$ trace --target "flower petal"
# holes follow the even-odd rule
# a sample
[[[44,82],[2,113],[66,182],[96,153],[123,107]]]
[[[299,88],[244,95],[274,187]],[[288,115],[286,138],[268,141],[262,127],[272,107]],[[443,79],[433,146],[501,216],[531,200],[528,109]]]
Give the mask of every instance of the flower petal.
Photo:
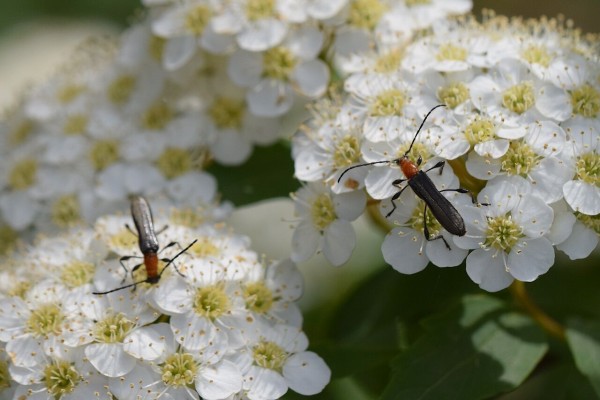
[[[331,371],[322,358],[312,352],[303,352],[292,355],[284,364],[282,372],[290,388],[300,394],[307,396],[313,395],[321,392],[331,379]]]

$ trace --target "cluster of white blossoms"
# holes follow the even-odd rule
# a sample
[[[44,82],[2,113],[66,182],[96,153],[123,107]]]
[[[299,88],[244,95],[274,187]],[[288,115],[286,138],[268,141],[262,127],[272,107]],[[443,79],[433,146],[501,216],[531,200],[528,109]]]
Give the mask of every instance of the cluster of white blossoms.
[[[0,274],[0,399],[83,399],[88,398],[128,400],[145,399],[238,399],[263,400],[280,398],[290,389],[305,395],[319,393],[330,380],[330,370],[320,357],[307,350],[308,340],[302,329],[302,315],[296,303],[303,290],[303,278],[291,260],[267,263],[249,248],[249,238],[235,234],[221,223],[215,223],[193,212],[177,210],[156,221],[159,241],[165,245],[158,257],[168,260],[181,253],[167,268],[157,284],[141,283],[134,289],[128,288],[105,294],[95,294],[145,279],[144,266],[134,269],[141,257],[137,236],[128,227],[131,217],[113,215],[100,218],[93,229],[81,229],[51,238],[46,238],[4,260]],[[161,261],[159,270],[165,267],[167,261]],[[184,248],[195,241],[183,254]]]
[[[363,54],[363,63],[344,80],[343,90],[314,105],[314,117],[298,132],[293,149],[296,176],[307,184],[295,194],[297,211],[301,221],[295,230],[293,260],[305,260],[320,248],[328,260],[336,266],[347,261],[354,247],[355,238],[350,222],[367,208],[375,219],[389,231],[381,247],[385,260],[400,272],[411,274],[424,269],[429,262],[441,267],[457,266],[465,260],[468,276],[484,290],[495,291],[508,287],[514,279],[531,282],[554,265],[555,247],[574,259],[585,258],[596,248],[600,234],[600,66],[598,38],[584,36],[557,20],[521,21],[486,15],[481,23],[470,17],[441,21],[406,45],[381,46],[371,54]],[[408,188],[395,202],[397,207],[392,211],[390,199],[407,184],[394,161],[404,155],[425,115],[438,104],[446,106],[432,111],[408,156],[414,162],[422,158],[421,170],[427,171],[437,188],[454,204],[464,220],[467,234],[461,237],[450,235],[428,210],[424,216],[424,203]],[[387,160],[391,162],[350,169],[340,180],[341,174],[351,166]],[[461,187],[469,189],[476,198],[451,190]],[[445,168],[431,168],[443,160]],[[424,235],[425,218],[430,237]],[[444,240],[427,240],[441,235]]]
[[[417,31],[448,15],[464,13],[471,8],[471,0],[388,1],[384,0],[236,0],[225,2],[206,0],[145,0],[146,15],[117,41],[97,40],[86,43],[68,65],[44,84],[30,89],[0,120],[0,249],[4,252],[19,236],[73,226],[81,222],[92,223],[98,216],[124,208],[129,195],[143,195],[166,204],[187,205],[214,202],[216,186],[213,177],[202,170],[213,162],[227,165],[240,165],[250,157],[254,145],[269,145],[284,135],[283,120],[297,100],[321,98],[327,92],[333,63],[345,71],[360,68],[373,48],[406,41]]]

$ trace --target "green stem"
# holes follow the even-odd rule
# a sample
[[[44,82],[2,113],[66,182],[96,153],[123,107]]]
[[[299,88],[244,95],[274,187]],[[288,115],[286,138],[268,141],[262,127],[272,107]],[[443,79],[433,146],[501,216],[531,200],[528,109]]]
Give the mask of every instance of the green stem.
[[[540,326],[551,335],[561,340],[565,340],[565,329],[562,325],[547,314],[534,302],[526,291],[524,282],[515,280],[510,287],[510,290],[517,303],[521,305]]]

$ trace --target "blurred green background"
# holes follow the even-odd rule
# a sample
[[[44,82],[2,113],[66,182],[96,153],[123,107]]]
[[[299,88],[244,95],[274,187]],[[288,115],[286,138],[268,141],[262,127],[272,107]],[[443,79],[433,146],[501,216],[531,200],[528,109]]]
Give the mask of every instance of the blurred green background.
[[[40,17],[100,18],[115,22],[122,25],[126,25],[128,20],[140,6],[140,0],[27,0],[11,1],[5,0],[0,3],[0,34],[4,30],[17,23]],[[486,8],[491,8],[504,15],[521,15],[527,17],[532,17],[542,15],[554,16],[560,13],[574,20],[577,26],[588,32],[599,32],[600,0],[556,0],[534,1],[512,0],[474,0],[476,11]]]

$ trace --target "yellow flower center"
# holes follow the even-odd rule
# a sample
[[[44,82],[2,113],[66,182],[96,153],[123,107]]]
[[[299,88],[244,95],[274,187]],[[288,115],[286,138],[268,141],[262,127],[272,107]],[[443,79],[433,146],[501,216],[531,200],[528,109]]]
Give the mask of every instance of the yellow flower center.
[[[54,399],[60,399],[64,395],[71,393],[83,379],[76,370],[69,362],[63,361],[56,361],[47,365],[44,370],[44,383],[49,394],[53,396]]]
[[[5,255],[11,251],[14,247],[18,239],[18,233],[9,226],[5,225],[0,225],[0,256]]]
[[[107,89],[107,96],[110,101],[118,105],[123,104],[128,101],[135,86],[136,82],[136,78],[131,75],[122,75],[114,80],[110,83]]]
[[[200,4],[188,12],[188,13],[185,17],[185,26],[188,31],[195,35],[200,35],[203,33],[206,26],[209,23],[212,16],[212,12],[210,8],[204,5]]]
[[[348,18],[349,25],[366,30],[372,30],[376,27],[384,13],[387,11],[387,5],[378,0],[356,0],[351,3]]]
[[[575,214],[577,219],[582,223],[588,228],[592,230],[598,235],[600,235],[600,214],[595,215],[593,216],[584,214],[577,212]]]
[[[251,21],[255,21],[272,17],[276,16],[275,0],[248,0],[246,3],[246,14],[247,18]]]
[[[516,222],[512,220],[512,216],[507,215],[488,219],[488,227],[486,233],[486,238],[484,244],[487,248],[491,247],[509,253],[513,247],[521,237],[523,237],[521,229]]]
[[[130,321],[123,313],[119,313],[108,316],[102,320],[97,322],[93,331],[94,338],[97,342],[104,343],[122,343],[127,335],[135,326],[134,322]]]
[[[586,182],[586,183],[600,187],[600,156],[594,152],[590,152],[580,155],[576,163],[576,173],[577,179]]]
[[[439,88],[437,93],[438,99],[452,109],[455,108],[469,99],[470,95],[469,89],[464,83],[460,82],[453,82],[448,85],[444,87]]]
[[[149,42],[148,48],[149,47],[148,51],[151,56],[155,61],[160,62],[162,59],[166,42],[166,39],[156,36],[152,36]]]
[[[142,116],[141,121],[141,126],[146,129],[151,130],[161,130],[165,128],[172,120],[174,116],[174,112],[165,102],[159,102],[148,108]]]
[[[200,288],[196,291],[193,304],[195,312],[199,315],[209,319],[215,319],[228,312],[229,312],[231,306],[229,298],[221,285],[214,285]]]
[[[75,114],[66,119],[63,130],[66,135],[79,135],[85,133],[89,120],[89,116],[82,114]]]
[[[79,201],[75,195],[65,195],[60,197],[52,204],[51,211],[51,218],[53,223],[58,227],[64,228],[69,227],[80,221],[80,212]]]
[[[180,387],[186,387],[194,383],[198,370],[198,366],[191,354],[185,353],[174,353],[166,359],[162,368],[161,378],[164,383],[169,386]]]
[[[280,46],[267,50],[263,55],[263,73],[266,77],[279,80],[287,80],[298,61],[296,57],[289,49]]]
[[[157,161],[157,167],[167,179],[172,179],[182,175],[189,171],[193,168],[193,161],[190,152],[184,149],[176,148],[166,148]]]
[[[331,198],[328,194],[324,193],[318,196],[312,204],[311,209],[311,214],[313,223],[318,229],[322,231],[330,225],[337,217],[335,211],[333,202]]]
[[[350,135],[346,135],[337,142],[335,148],[333,156],[334,167],[337,169],[349,166],[359,161],[360,159],[360,146],[359,139],[355,136]]]
[[[379,55],[376,61],[374,68],[375,72],[384,74],[393,72],[398,71],[399,68],[404,55],[404,49],[398,47]]]
[[[441,45],[436,56],[436,61],[465,61],[468,55],[468,51],[463,47],[455,45],[450,43],[445,44]]]
[[[77,97],[87,89],[83,85],[70,84],[72,85],[67,85],[63,87],[57,91],[56,96],[57,100],[63,104],[67,104],[73,101]]]
[[[542,46],[530,45],[522,52],[522,56],[524,60],[532,64],[538,64],[544,67],[548,67],[552,59],[552,57],[548,52],[546,48]]]
[[[418,202],[422,205],[416,207],[410,219],[408,220],[407,225],[417,232],[424,232],[424,207],[421,202]],[[429,207],[427,210],[427,226],[429,233],[430,239],[440,234],[443,228],[441,224],[437,220],[434,216]]]
[[[522,114],[531,108],[535,103],[535,98],[533,84],[529,82],[524,82],[513,86],[506,90],[502,95],[502,105],[507,109],[515,113]]]
[[[534,167],[541,161],[542,157],[538,156],[527,144],[521,141],[515,141],[511,142],[508,150],[502,159],[502,170],[511,175],[517,175],[526,176],[531,170]]]
[[[8,365],[5,361],[1,360],[0,361],[0,393],[5,389],[11,386],[10,375],[8,367]]]
[[[15,163],[9,175],[8,180],[8,184],[12,189],[19,190],[25,189],[31,186],[35,183],[36,179],[38,165],[36,159],[25,159]]]
[[[232,128],[233,129],[239,129],[242,125],[243,118],[245,114],[245,102],[242,100],[233,99],[224,97],[217,97],[214,101],[208,112],[216,126],[220,129]]]
[[[476,144],[486,142],[495,139],[495,127],[494,123],[490,120],[482,118],[477,118],[466,127],[464,133],[467,140],[472,147]]]
[[[32,311],[27,323],[27,331],[37,336],[47,336],[53,334],[60,334],[62,330],[62,324],[64,320],[64,316],[60,308],[54,304],[45,304]]]
[[[288,356],[287,352],[282,347],[272,342],[262,341],[253,348],[253,355],[254,361],[258,366],[280,372]]]
[[[97,141],[90,150],[89,157],[92,165],[96,171],[101,171],[111,165],[119,159],[119,143],[117,140],[109,139]]]
[[[269,288],[262,282],[247,283],[244,288],[244,298],[248,309],[257,313],[263,314],[269,311],[273,305],[274,299],[273,294]]]
[[[600,92],[590,85],[585,84],[571,91],[571,102],[573,109],[573,114],[580,115],[587,118],[596,118],[600,112]]]
[[[12,144],[17,145],[23,143],[30,136],[33,131],[34,125],[30,120],[25,120],[16,126],[14,130],[8,134],[9,139]]]
[[[407,100],[406,95],[401,89],[390,89],[379,93],[379,94],[373,103],[370,108],[370,116],[403,116],[403,108]]]
[[[431,3],[431,0],[405,0],[405,3],[407,7],[412,7],[420,5],[426,5]]]
[[[94,275],[95,269],[95,265],[91,263],[83,261],[74,260],[70,263],[62,268],[61,275],[61,280],[67,287],[74,288],[79,287],[86,284],[91,282]]]
[[[220,254],[219,248],[213,242],[210,237],[200,237],[197,241],[189,250],[190,253],[199,258],[207,257],[212,256],[216,256]]]

